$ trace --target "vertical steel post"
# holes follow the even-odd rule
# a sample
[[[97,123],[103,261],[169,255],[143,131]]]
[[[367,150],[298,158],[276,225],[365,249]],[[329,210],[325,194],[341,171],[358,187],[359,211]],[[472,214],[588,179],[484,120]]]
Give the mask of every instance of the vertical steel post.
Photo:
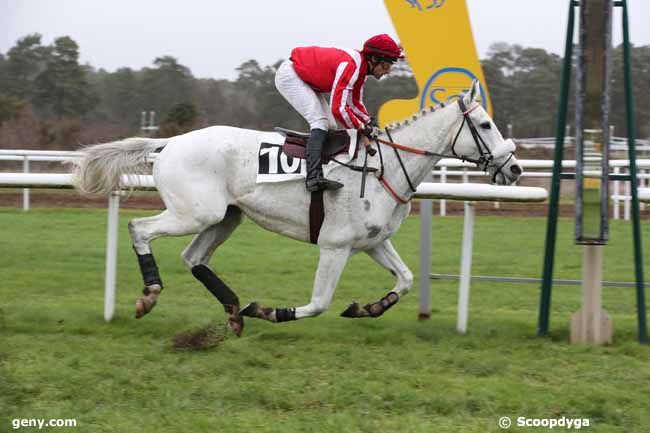
[[[116,280],[117,264],[118,240],[119,212],[119,203],[120,195],[119,191],[115,191],[110,194],[108,204],[107,244],[106,249],[105,291],[104,316],[106,321],[111,321],[114,315],[115,305]]]
[[[614,195],[613,204],[613,216],[614,220],[620,220],[620,193],[621,195],[620,188],[620,180],[614,180],[613,185],[613,197]],[[620,174],[620,167],[616,166],[614,169],[614,174],[616,175]]]
[[[418,319],[423,320],[430,318],[430,306],[431,266],[432,220],[433,208],[431,199],[420,200],[420,255],[419,278],[419,288],[418,292],[419,308]]]
[[[475,217],[474,202],[468,201],[464,201],[464,219],[463,232],[459,288],[457,312],[457,331],[464,335],[467,331],[468,315],[471,278],[472,252],[473,246],[474,224]]]
[[[632,184],[630,181],[626,182],[625,183],[624,190],[624,194],[626,198],[624,200],[624,215],[623,217],[625,221],[629,221],[630,219],[631,207],[631,188]],[[627,172],[629,176],[629,166]]]
[[[444,199],[440,199],[439,202],[440,210],[439,214],[441,215],[439,216],[446,216],[446,200]],[[447,181],[447,168],[448,167],[445,166],[441,167],[440,182],[442,183],[446,183]]]
[[[623,12],[623,57],[627,123],[629,170],[630,175],[632,210],[634,252],[636,284],[636,289],[638,324],[638,338],[641,343],[647,343],[647,332],[643,264],[638,193],[637,189],[638,183],[636,161],[634,105],[630,61],[630,53],[629,30],[627,0],[622,0]]]
[[[30,189],[28,188],[24,188],[23,191],[23,211],[29,211],[30,207]],[[29,165],[29,158],[26,154],[23,158],[23,173],[29,173],[30,170]]]
[[[574,1],[570,0],[563,68],[556,134],[554,161],[550,191],[545,246],[545,253],[537,332],[538,336],[546,335],[549,327],[549,320],[552,284],[559,203],[561,166],[563,157],[570,77],[573,48],[574,15]]]

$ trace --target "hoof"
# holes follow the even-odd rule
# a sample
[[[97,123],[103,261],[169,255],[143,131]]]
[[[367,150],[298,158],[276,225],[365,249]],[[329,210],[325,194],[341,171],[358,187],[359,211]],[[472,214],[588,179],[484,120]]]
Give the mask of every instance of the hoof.
[[[156,300],[152,300],[148,297],[142,297],[136,301],[136,313],[135,315],[136,319],[140,319],[147,314],[153,309],[156,304]]]
[[[369,315],[367,311],[359,306],[358,302],[353,302],[341,313],[341,317],[353,318],[368,317]]]
[[[230,317],[228,320],[228,325],[230,329],[234,332],[237,337],[241,337],[242,333],[243,333],[244,323],[243,319],[240,315],[236,318]]]
[[[244,332],[244,318],[238,314],[236,315],[230,315],[230,317],[228,317],[228,327],[234,332],[236,336],[241,337],[242,332]]]
[[[230,329],[234,332],[237,337],[240,337],[243,332],[244,326],[244,321],[240,311],[238,305],[226,305],[225,310],[228,315],[228,325]]]
[[[260,308],[259,304],[256,302],[252,302],[248,304],[240,311],[240,316],[255,317],[259,317],[258,311]]]

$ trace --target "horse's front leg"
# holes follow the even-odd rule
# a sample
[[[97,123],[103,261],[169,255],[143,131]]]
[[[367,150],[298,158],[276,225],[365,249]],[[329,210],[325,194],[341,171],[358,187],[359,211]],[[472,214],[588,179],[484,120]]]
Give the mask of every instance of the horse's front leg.
[[[329,248],[321,247],[319,263],[315,278],[311,300],[309,304],[295,308],[265,308],[255,302],[249,304],[239,313],[244,316],[254,317],[264,319],[273,322],[281,322],[305,318],[319,315],[327,309],[330,304],[341,274],[351,253],[350,248]]]
[[[356,302],[351,303],[346,310],[341,313],[341,316],[350,318],[373,317],[379,317],[387,310],[397,303],[401,297],[407,293],[413,284],[413,274],[402,260],[392,245],[392,243],[387,239],[378,246],[366,252],[383,267],[390,271],[397,279],[395,287],[380,300],[373,303],[369,303],[362,307]]]

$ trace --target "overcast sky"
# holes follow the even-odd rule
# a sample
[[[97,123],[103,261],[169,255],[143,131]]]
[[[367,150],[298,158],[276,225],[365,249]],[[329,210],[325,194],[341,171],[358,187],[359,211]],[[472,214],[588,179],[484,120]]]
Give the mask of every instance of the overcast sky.
[[[110,71],[126,66],[136,69],[150,65],[156,56],[171,55],[190,68],[195,77],[233,79],[237,76],[235,68],[247,60],[256,59],[263,65],[269,65],[281,58],[286,58],[293,46],[316,45],[360,48],[366,38],[378,33],[396,35],[382,0],[238,0],[0,0],[0,53],[6,53],[20,37],[36,32],[41,33],[45,44],[50,44],[54,38],[65,35],[72,37],[80,46],[81,62]],[[492,43],[499,41],[541,48],[559,54],[563,52],[568,4],[568,0],[467,0],[479,56],[484,57]],[[629,0],[631,40],[637,45],[650,45],[650,0]],[[615,18],[615,44],[620,42],[620,13]],[[420,0],[424,6],[432,0]],[[431,33],[435,41],[435,29]]]

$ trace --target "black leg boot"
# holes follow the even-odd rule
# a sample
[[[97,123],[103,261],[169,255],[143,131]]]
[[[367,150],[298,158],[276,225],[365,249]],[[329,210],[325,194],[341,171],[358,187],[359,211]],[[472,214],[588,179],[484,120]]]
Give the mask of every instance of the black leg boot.
[[[306,148],[306,157],[307,171],[306,186],[308,191],[313,192],[319,190],[337,190],[345,185],[338,182],[330,180],[324,178],[322,173],[321,156],[324,142],[325,142],[328,132],[320,129],[311,129],[310,136]]]

